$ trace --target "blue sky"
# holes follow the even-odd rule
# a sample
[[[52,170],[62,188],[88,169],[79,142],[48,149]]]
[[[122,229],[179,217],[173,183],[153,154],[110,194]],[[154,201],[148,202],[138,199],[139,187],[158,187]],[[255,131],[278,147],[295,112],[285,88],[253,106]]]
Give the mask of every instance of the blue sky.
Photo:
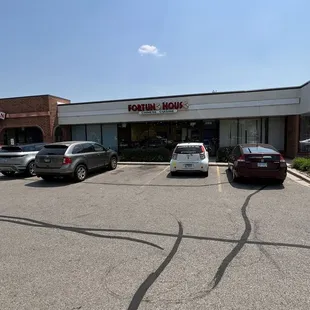
[[[310,79],[310,0],[265,0],[255,1],[241,0],[237,1],[225,0],[159,0],[155,1],[135,0],[0,0],[0,97],[7,97],[49,93],[70,99],[75,102],[151,96],[158,96],[200,92],[238,90],[299,85]]]

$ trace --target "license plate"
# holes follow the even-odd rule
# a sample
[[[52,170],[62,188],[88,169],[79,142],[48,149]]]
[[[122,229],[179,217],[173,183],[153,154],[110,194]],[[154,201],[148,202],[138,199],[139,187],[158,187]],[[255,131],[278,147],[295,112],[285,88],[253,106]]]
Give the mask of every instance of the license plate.
[[[185,164],[184,167],[187,168],[191,168],[192,166],[192,164]]]
[[[44,161],[46,163],[50,163],[51,161],[51,159],[49,158],[45,158]]]
[[[257,163],[257,166],[260,167],[267,167],[267,163]]]

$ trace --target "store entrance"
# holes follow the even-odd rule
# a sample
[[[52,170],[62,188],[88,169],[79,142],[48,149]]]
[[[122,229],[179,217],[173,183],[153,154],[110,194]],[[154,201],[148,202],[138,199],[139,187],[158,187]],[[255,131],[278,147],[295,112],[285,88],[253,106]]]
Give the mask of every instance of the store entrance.
[[[216,153],[219,147],[219,120],[206,120],[205,122],[204,120],[203,139],[202,138],[203,142],[208,148],[210,157],[211,156],[216,156]]]

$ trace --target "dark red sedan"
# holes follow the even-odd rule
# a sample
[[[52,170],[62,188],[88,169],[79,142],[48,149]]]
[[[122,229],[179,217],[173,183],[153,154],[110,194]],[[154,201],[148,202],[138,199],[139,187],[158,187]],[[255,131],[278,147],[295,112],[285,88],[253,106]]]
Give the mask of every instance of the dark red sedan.
[[[240,144],[234,148],[228,159],[228,166],[232,173],[233,181],[237,181],[242,178],[248,178],[275,179],[278,183],[282,184],[286,178],[287,172],[287,165],[285,160],[281,154],[271,145],[265,144]]]

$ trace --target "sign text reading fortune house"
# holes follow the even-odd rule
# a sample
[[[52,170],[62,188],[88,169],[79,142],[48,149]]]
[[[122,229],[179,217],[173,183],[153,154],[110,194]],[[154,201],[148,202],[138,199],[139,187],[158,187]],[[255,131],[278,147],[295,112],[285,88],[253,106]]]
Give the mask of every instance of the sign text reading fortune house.
[[[142,104],[138,104],[128,105],[128,110],[129,112],[133,111],[133,112],[137,111],[141,112],[142,111],[147,111],[166,110],[178,110],[187,109],[188,107],[188,103],[184,101],[179,101],[175,102],[166,102],[158,103]]]

